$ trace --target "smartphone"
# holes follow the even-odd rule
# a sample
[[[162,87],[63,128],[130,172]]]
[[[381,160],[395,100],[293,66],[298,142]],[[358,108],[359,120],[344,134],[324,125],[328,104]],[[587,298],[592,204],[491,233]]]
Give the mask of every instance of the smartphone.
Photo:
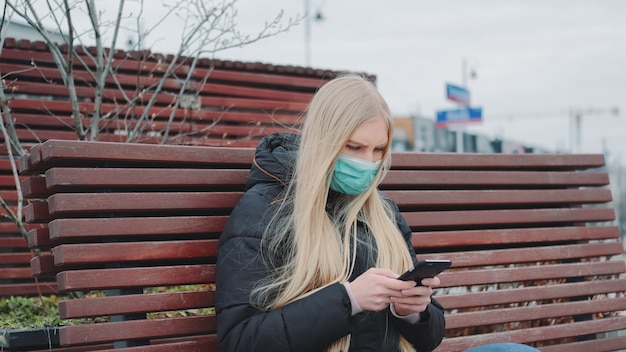
[[[417,265],[412,269],[406,272],[397,278],[400,280],[408,281],[410,280],[415,281],[417,285],[421,285],[421,280],[425,278],[431,278],[436,276],[443,271],[451,266],[452,262],[449,260],[422,260],[424,261],[419,261]]]

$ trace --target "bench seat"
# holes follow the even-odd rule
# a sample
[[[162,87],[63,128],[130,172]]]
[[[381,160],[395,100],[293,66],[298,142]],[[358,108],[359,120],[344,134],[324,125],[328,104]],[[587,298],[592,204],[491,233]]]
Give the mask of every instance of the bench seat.
[[[525,343],[547,351],[614,351],[626,348],[626,286],[624,252],[611,203],[612,198],[602,155],[559,155],[555,154],[505,155],[430,153],[394,153],[391,168],[380,189],[397,202],[413,231],[413,244],[420,259],[452,259],[453,267],[440,275],[442,287],[436,290],[436,296],[446,309],[446,336],[437,351],[457,351],[479,344],[506,341]],[[107,322],[66,326],[59,329],[60,344],[65,347],[110,344],[124,351],[201,351],[217,351],[214,308],[216,242],[231,210],[241,195],[254,152],[251,148],[222,148],[50,140],[34,146],[20,161],[23,187],[31,201],[25,212],[28,223],[40,225],[28,233],[29,245],[51,251],[30,261],[34,276],[56,278],[59,291],[80,293],[74,298],[60,302],[61,318],[101,318]],[[93,291],[104,292],[98,295],[86,294]]]

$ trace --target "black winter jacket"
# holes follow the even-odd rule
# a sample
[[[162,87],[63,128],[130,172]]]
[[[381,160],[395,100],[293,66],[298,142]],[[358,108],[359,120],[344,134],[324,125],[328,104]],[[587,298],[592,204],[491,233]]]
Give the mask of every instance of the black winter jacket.
[[[292,351],[296,352],[321,351],[334,341],[348,334],[352,334],[350,351],[397,351],[398,333],[403,336],[414,345],[417,351],[431,351],[442,341],[445,323],[442,308],[434,299],[418,324],[410,324],[393,316],[388,309],[378,312],[365,311],[351,317],[351,303],[345,287],[340,284],[334,284],[285,306],[268,312],[261,312],[250,304],[249,294],[257,279],[267,275],[267,268],[259,252],[259,246],[267,220],[266,210],[272,209],[271,202],[278,198],[285,185],[281,181],[289,179],[300,136],[288,134],[276,134],[263,139],[257,148],[254,165],[251,170],[247,185],[248,189],[232,213],[219,240],[216,301],[219,350],[223,352],[236,351]],[[398,210],[397,223],[407,243],[407,248],[415,259],[415,255],[411,243],[411,230]],[[357,263],[351,281],[374,265],[359,255],[361,248],[357,248]]]

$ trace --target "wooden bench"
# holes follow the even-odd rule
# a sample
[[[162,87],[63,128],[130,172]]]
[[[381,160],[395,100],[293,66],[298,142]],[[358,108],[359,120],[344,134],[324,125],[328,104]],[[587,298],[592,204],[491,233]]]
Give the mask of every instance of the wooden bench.
[[[474,345],[500,341],[515,341],[539,347],[542,351],[613,351],[626,349],[626,297],[625,264],[619,230],[612,223],[615,211],[606,205],[612,200],[603,155],[539,155],[394,153],[392,170],[383,182],[382,190],[398,203],[414,232],[413,243],[419,258],[449,258],[454,268],[440,275],[443,285],[435,294],[447,310],[446,336],[438,351],[458,351]],[[217,351],[214,306],[215,260],[218,236],[231,210],[241,195],[253,156],[253,149],[149,145],[51,140],[33,147],[29,156],[19,160],[24,179],[22,185],[31,200],[26,213],[27,221],[46,226],[29,232],[29,245],[34,248],[51,248],[51,254],[36,258],[31,262],[33,273],[43,278],[56,275],[59,291],[82,293],[104,290],[107,296],[87,295],[61,302],[61,318],[108,318],[106,322],[65,326],[59,332],[60,344],[67,347],[95,344],[111,344],[125,351]]]
[[[17,295],[27,296],[40,294],[48,294],[56,291],[56,281],[42,278],[37,282],[32,274],[29,263],[33,255],[29,249],[26,241],[20,233],[15,223],[11,220],[7,211],[3,207],[0,211],[0,297],[5,297]],[[18,199],[11,164],[8,158],[0,158],[0,195],[12,212],[17,215],[17,205]],[[33,228],[31,224],[26,226]]]
[[[107,78],[102,97],[102,115],[109,115],[100,121],[100,141],[127,141],[129,131],[139,125],[140,134],[131,141],[142,143],[161,143],[169,120],[173,116],[168,144],[254,147],[264,135],[286,130],[299,124],[299,117],[314,92],[326,81],[337,75],[335,71],[257,63],[201,59],[191,73],[183,99],[179,99],[181,88],[191,68],[191,59],[182,57],[173,76],[164,75],[173,57],[147,51],[137,52],[117,51],[112,68],[116,75]],[[21,142],[30,144],[52,139],[77,139],[72,118],[72,107],[68,99],[68,92],[46,43],[6,38],[0,59],[0,66],[13,117]],[[95,67],[93,58],[80,50],[76,55],[73,66],[77,96],[84,126],[88,126],[94,113],[94,80],[92,76]],[[139,121],[139,117],[147,108],[148,102],[154,94],[156,85],[163,77],[164,84],[148,114],[148,120]],[[95,55],[95,48],[86,48],[91,54]],[[181,106],[172,112],[177,100]]]
[[[254,147],[262,136],[275,132],[288,130],[289,126],[297,126],[301,113],[317,88],[337,72],[255,63],[201,59],[191,77],[189,94],[199,96],[188,109],[180,108],[176,111],[168,144]],[[75,140],[77,136],[72,118],[72,107],[67,98],[68,92],[47,45],[43,42],[6,38],[0,57],[0,70],[8,102],[20,141],[26,146],[52,139]],[[163,74],[172,57],[148,52],[119,52],[115,54],[114,70],[116,75],[107,79],[103,94],[102,113],[111,115],[101,122],[99,140],[121,142],[127,140],[127,131],[135,126],[139,115],[145,111],[151,88]],[[49,281],[51,287],[31,285],[34,281],[28,268],[30,256],[27,246],[8,219],[2,219],[0,230],[0,296],[23,295],[36,295],[38,286],[45,293],[54,292],[55,282]],[[166,78],[162,92],[149,112],[151,119],[142,122],[141,132],[135,141],[150,144],[160,143],[181,85],[180,78],[186,75],[190,65],[182,58],[175,77]],[[84,126],[88,126],[94,111],[94,81],[89,71],[94,69],[93,59],[84,52],[77,52],[75,59],[74,70],[76,90]],[[0,195],[14,207],[18,204],[15,187],[8,159],[0,159]],[[0,135],[0,158],[7,156],[4,137]]]

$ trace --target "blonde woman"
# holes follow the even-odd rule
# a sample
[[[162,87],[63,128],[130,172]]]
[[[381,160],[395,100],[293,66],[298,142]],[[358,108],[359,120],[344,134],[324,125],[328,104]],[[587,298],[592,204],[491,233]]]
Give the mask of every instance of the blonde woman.
[[[248,189],[231,215],[220,238],[218,256],[216,301],[219,351],[295,351],[433,351],[443,339],[445,322],[442,308],[430,295],[441,282],[437,277],[422,280],[422,286],[415,286],[415,282],[397,280],[399,274],[416,265],[416,256],[411,244],[411,230],[395,204],[380,194],[377,187],[389,168],[392,123],[387,105],[373,84],[359,76],[347,75],[332,80],[321,88],[309,104],[302,134],[276,134],[263,139],[258,147],[247,185]],[[523,345],[510,343],[498,343],[472,348],[471,352],[526,352],[539,350]]]
[[[443,309],[432,297],[432,288],[439,285],[439,278],[425,279],[422,286],[415,286],[415,282],[397,280],[398,274],[414,266],[416,259],[411,243],[411,230],[393,202],[384,198],[376,189],[389,167],[392,123],[387,105],[373,84],[359,76],[348,75],[334,79],[321,88],[310,103],[301,134],[277,134],[264,138],[258,147],[247,185],[248,189],[232,213],[220,239],[217,279],[217,297],[218,335],[220,351],[431,351],[441,342],[444,330]]]

